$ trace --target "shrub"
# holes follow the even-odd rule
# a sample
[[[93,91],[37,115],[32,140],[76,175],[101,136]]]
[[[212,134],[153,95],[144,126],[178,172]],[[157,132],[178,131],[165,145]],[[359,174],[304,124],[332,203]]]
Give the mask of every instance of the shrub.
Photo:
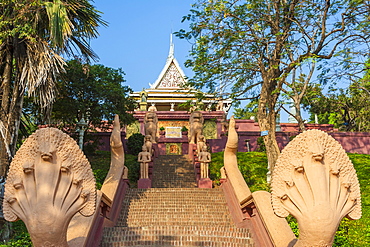
[[[136,156],[142,151],[142,147],[144,143],[144,135],[143,135],[140,133],[135,133],[129,137],[127,141],[127,145],[128,153],[133,154],[131,155],[136,155]]]
[[[258,146],[257,151],[260,152],[266,152],[266,147],[262,136],[261,136],[257,138],[257,144]]]
[[[100,189],[104,181],[109,170],[110,166],[111,155],[109,151],[98,151],[93,155],[88,156],[94,175],[96,179],[96,183],[97,189]],[[125,154],[125,165],[129,170],[128,174],[128,178],[130,182],[130,187],[137,187],[137,181],[139,178],[140,165],[137,161],[137,156],[129,154]]]

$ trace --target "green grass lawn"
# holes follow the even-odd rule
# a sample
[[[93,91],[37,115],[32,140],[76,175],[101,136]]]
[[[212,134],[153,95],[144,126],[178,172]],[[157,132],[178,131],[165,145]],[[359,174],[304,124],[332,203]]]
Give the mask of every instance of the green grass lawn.
[[[362,205],[362,218],[359,220],[352,220],[344,219],[341,224],[337,232],[334,245],[332,246],[370,246],[370,155],[358,154],[348,154],[355,167],[360,184]],[[269,187],[266,181],[267,165],[267,158],[265,153],[257,152],[249,152],[247,153],[238,153],[237,155],[239,168],[252,192],[259,190],[269,190]],[[223,165],[223,152],[212,154],[212,162],[210,166],[210,177],[214,182],[215,186],[219,184],[220,174],[220,169]],[[295,232],[297,231],[296,224],[290,217],[289,221]]]
[[[98,151],[94,153],[86,156],[90,162],[96,181],[97,188],[100,189],[109,170],[110,166],[110,151]],[[125,165],[129,171],[128,179],[129,178],[131,188],[132,187],[137,187],[137,183],[139,176],[140,165],[137,161],[137,156],[129,154],[125,154]]]

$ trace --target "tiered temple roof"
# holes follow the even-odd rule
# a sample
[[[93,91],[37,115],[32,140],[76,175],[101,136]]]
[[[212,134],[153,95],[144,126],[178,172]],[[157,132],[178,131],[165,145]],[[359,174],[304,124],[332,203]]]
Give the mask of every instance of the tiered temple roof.
[[[186,102],[192,102],[195,106],[197,103],[196,90],[191,88],[185,88],[187,80],[185,75],[174,55],[174,45],[172,41],[172,36],[171,34],[170,49],[165,65],[154,84],[149,84],[150,87],[140,92],[135,92],[129,95],[140,105],[138,110],[147,111],[150,106],[154,105],[158,111],[176,111],[187,110],[189,109],[179,107]],[[216,110],[216,104],[223,105],[220,110],[228,112],[232,101],[228,100],[223,100],[221,104],[212,94],[205,94],[202,103],[204,107],[204,110]]]

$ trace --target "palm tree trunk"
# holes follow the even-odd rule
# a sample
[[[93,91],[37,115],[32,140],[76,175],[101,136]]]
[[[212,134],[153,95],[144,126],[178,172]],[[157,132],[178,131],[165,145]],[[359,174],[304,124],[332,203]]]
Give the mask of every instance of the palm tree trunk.
[[[7,51],[5,66],[3,74],[3,79],[1,85],[2,96],[1,101],[0,122],[1,120],[0,133],[0,176],[6,176],[7,168],[9,167],[10,161],[12,156],[10,148],[9,117],[9,112],[11,89],[12,74],[13,70],[12,63],[12,55],[11,51]]]

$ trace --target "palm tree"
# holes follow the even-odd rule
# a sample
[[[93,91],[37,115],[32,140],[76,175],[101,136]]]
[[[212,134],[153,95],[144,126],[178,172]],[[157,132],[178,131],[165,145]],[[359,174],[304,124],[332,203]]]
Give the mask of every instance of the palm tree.
[[[96,55],[89,46],[89,40],[98,36],[97,27],[108,25],[101,18],[100,12],[96,10],[89,0],[51,0],[47,1],[31,0],[2,0],[0,4],[0,83],[0,169],[0,176],[5,176],[9,163],[14,156],[23,105],[23,96],[26,94],[35,98],[43,109],[47,109],[55,99],[56,93],[56,80],[59,74],[63,72],[65,63],[63,56],[81,55],[87,59],[97,59]]]

